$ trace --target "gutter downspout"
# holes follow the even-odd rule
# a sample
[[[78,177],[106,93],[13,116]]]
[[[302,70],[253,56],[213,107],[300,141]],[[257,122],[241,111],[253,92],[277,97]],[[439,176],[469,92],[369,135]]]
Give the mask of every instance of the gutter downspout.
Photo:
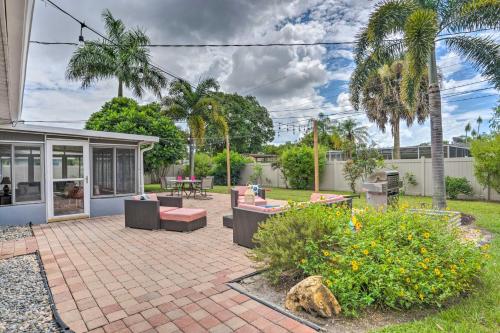
[[[142,149],[140,149],[139,160],[139,191],[142,195],[144,192],[144,153],[153,149],[155,143],[151,143],[150,145]],[[139,146],[140,148],[140,143]]]

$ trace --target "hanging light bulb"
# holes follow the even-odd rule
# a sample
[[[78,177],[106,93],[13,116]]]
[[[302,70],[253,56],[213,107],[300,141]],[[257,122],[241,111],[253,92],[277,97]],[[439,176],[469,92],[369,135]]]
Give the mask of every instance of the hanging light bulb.
[[[80,34],[78,39],[79,41],[79,45],[82,46],[83,46],[83,45],[85,41],[83,35],[83,30],[86,26],[85,23],[81,23],[81,25]]]

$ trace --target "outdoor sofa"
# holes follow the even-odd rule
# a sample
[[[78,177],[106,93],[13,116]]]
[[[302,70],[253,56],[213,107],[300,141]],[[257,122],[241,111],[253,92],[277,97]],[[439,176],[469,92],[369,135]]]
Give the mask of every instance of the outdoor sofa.
[[[249,248],[254,248],[253,236],[257,232],[259,225],[270,217],[285,212],[288,208],[288,206],[275,207],[271,206],[259,206],[243,204],[239,204],[238,206],[233,207],[233,218],[232,222],[233,232],[233,242],[239,245]],[[345,205],[348,209],[352,209],[352,198],[331,194],[319,194],[313,193],[311,196],[310,201],[302,204],[309,204],[314,203],[332,206],[333,205]]]
[[[239,203],[244,203],[244,194],[247,189],[247,186],[237,186],[231,189],[231,208],[237,207]],[[266,194],[266,190],[263,188],[259,188],[255,200],[255,204],[258,206],[263,206],[267,205]],[[223,226],[229,228],[233,228],[233,214],[223,216]]]
[[[146,196],[136,196],[131,199],[125,199],[125,227],[151,230],[162,229],[172,231],[179,231],[183,232],[192,231],[206,226],[207,222],[207,213],[205,209],[191,208],[182,208],[182,197],[166,196],[156,196],[156,194],[150,194]]]

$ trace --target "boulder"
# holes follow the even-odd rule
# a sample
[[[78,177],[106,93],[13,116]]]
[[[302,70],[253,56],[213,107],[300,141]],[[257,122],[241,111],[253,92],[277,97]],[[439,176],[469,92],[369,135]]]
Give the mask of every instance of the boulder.
[[[291,288],[286,297],[285,304],[286,309],[296,312],[302,309],[307,312],[316,315],[327,318],[331,317],[335,314],[339,314],[341,310],[341,307],[333,294],[327,287],[323,285],[321,276],[310,276],[297,284]]]

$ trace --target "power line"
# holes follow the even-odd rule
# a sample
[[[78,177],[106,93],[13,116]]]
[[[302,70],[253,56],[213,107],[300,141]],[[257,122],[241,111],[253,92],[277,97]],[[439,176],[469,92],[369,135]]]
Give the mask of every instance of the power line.
[[[441,96],[444,98],[450,97],[457,96],[465,94],[469,94],[470,93],[482,91],[486,90],[493,89],[493,87],[485,87],[487,88],[483,88],[472,90],[462,92],[454,93]]]
[[[490,95],[486,95],[473,97],[461,99],[447,101],[447,103],[451,103],[455,102],[471,100],[485,98],[495,96],[500,96],[497,94],[488,94]]]

